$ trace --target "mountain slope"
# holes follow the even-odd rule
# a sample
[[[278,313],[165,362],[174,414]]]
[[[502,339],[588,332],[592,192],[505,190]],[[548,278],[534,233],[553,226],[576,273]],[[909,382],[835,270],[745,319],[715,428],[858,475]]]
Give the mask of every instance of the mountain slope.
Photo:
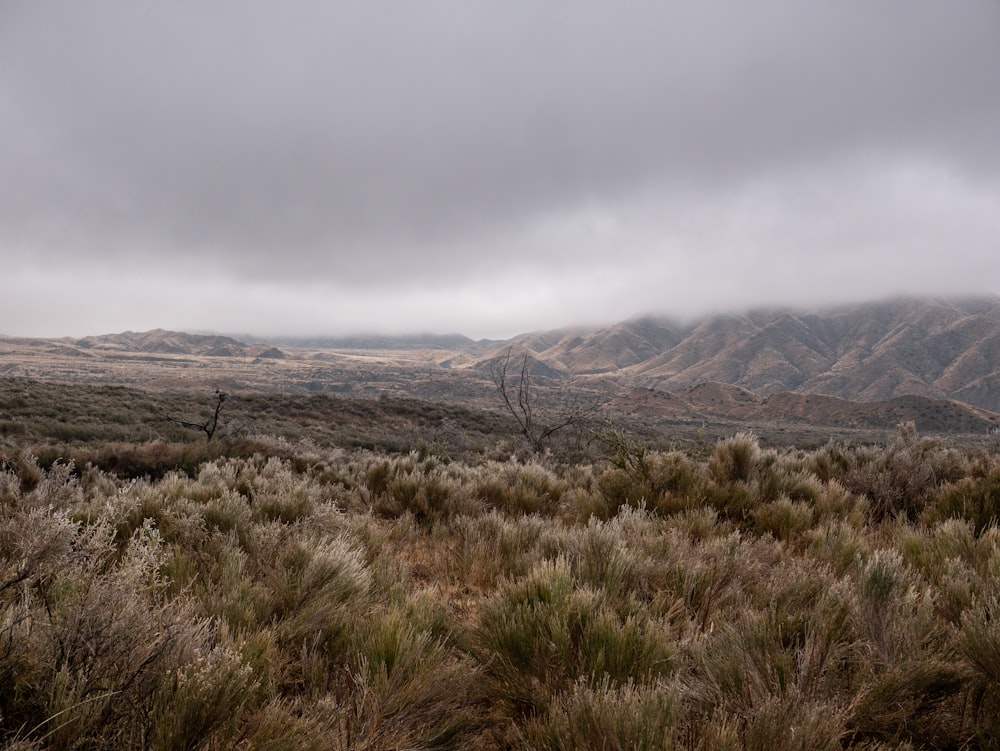
[[[912,394],[934,399],[958,399],[994,412],[1000,412],[1000,297],[993,296],[966,300],[902,299],[809,312],[781,310],[711,316],[686,327],[653,318],[639,319],[596,330],[552,331],[520,337],[505,345],[527,349],[548,365],[565,373],[618,375],[637,385],[678,393],[703,382],[728,383],[764,396],[786,391],[825,395],[856,401],[886,401]]]

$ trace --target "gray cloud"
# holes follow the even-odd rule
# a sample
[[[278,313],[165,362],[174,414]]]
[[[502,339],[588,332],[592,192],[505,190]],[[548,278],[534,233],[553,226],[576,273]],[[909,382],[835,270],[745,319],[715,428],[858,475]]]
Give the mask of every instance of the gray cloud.
[[[26,280],[42,269],[163,282],[165,291],[136,301],[144,316],[176,317],[169,292],[196,279],[256,304],[198,311],[203,318],[184,325],[241,328],[362,326],[335,301],[368,308],[372,327],[504,330],[624,316],[657,306],[691,311],[736,302],[793,301],[891,292],[977,289],[1000,278],[995,211],[1000,175],[1000,5],[989,0],[806,3],[790,0],[755,3],[651,2],[354,2],[215,0],[202,2],[10,0],[0,8],[0,175],[0,249],[5,266]],[[94,325],[129,327],[127,309],[96,315]],[[655,287],[683,287],[658,298]],[[14,321],[12,301],[0,313]]]

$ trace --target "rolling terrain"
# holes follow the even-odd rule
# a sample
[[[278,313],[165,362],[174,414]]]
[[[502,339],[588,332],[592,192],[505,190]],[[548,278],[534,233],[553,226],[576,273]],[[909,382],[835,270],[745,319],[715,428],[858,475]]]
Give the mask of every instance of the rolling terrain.
[[[532,379],[542,404],[553,404],[571,392],[591,400],[608,419],[631,418],[659,431],[666,426],[718,425],[717,435],[740,425],[758,429],[787,425],[867,431],[893,429],[898,422],[913,421],[922,432],[984,434],[1000,413],[1000,297],[958,301],[903,299],[813,312],[769,311],[715,315],[684,326],[648,316],[597,329],[568,329],[521,335],[507,341],[476,341],[457,335],[260,341],[159,330],[62,339],[0,338],[0,378],[127,386],[151,390],[193,389],[338,395],[363,398],[406,397],[492,409],[499,407],[490,369],[508,352],[533,358]]]
[[[705,381],[728,383],[764,396],[784,391],[831,396],[854,401],[882,401],[910,395],[959,400],[990,411],[1000,411],[1000,297],[987,297],[960,301],[901,299],[813,312],[757,311],[741,315],[715,315],[686,326],[660,319],[642,318],[587,332],[569,331],[559,338],[553,332],[519,337],[513,341],[547,364],[568,374],[584,375],[614,372],[618,378],[630,378],[633,384],[677,393]]]

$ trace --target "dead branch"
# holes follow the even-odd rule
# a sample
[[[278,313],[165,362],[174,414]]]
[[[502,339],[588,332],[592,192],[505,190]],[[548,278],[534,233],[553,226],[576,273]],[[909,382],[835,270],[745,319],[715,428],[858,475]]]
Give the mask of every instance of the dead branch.
[[[580,422],[597,410],[597,404],[587,404],[577,399],[572,400],[568,406],[553,413],[547,421],[540,421],[536,415],[537,397],[532,381],[531,368],[532,360],[527,352],[522,353],[519,373],[514,384],[509,374],[513,348],[509,347],[504,355],[490,366],[491,377],[508,413],[514,418],[521,434],[528,443],[534,453],[541,453],[555,434]]]
[[[216,403],[212,417],[202,422],[194,422],[172,417],[168,417],[169,420],[182,426],[203,431],[206,435],[208,441],[211,441],[219,425],[219,417],[226,401],[229,395],[216,387],[215,393],[216,397]]]

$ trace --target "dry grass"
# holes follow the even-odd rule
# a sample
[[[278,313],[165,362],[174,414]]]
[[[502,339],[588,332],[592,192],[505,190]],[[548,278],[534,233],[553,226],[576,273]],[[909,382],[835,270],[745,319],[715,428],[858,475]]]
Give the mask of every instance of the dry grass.
[[[987,749],[1000,734],[1000,535],[994,519],[1000,455],[959,452],[921,440],[907,430],[882,450],[829,444],[813,451],[764,449],[749,433],[726,438],[706,454],[654,451],[624,441],[611,462],[569,465],[542,459],[456,461],[427,448],[396,456],[259,439],[228,455],[223,447],[198,457],[147,446],[162,470],[145,476],[54,460],[41,466],[26,449],[7,453],[0,476],[0,748],[21,750],[153,748],[318,749]],[[94,444],[84,454],[113,456],[118,444]]]

